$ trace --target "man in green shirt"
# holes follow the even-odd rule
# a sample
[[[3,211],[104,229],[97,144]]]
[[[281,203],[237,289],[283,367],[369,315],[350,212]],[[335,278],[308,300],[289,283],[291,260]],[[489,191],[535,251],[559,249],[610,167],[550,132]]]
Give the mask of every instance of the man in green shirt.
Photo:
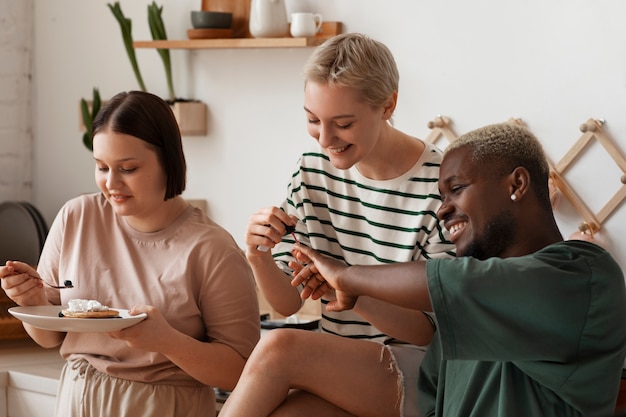
[[[540,144],[528,130],[514,124],[504,123],[478,129],[462,136],[447,148],[440,170],[439,187],[444,201],[437,215],[443,220],[457,249],[457,258],[373,266],[350,266],[300,245],[296,245],[296,258],[310,263],[294,278],[293,285],[305,283],[304,297],[317,298],[334,288],[336,299],[328,304],[328,310],[352,309],[359,296],[369,296],[413,309],[436,312],[437,333],[421,366],[418,388],[418,401],[422,417],[434,416],[449,417],[581,416],[600,417],[613,415],[626,351],[626,293],[622,271],[608,252],[593,243],[573,240],[564,241],[553,216],[548,189],[549,167]]]

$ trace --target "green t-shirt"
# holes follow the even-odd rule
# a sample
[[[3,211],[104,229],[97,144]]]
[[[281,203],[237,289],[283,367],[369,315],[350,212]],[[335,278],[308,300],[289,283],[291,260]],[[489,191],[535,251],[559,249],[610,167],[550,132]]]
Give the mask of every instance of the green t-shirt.
[[[608,416],[613,414],[626,351],[626,292],[623,274],[616,262],[605,250],[591,243],[580,241],[567,241],[551,245],[531,255],[504,259],[494,258],[482,261],[469,257],[427,261],[428,286],[438,324],[438,331],[422,364],[418,386],[421,416],[469,417],[559,416]]]

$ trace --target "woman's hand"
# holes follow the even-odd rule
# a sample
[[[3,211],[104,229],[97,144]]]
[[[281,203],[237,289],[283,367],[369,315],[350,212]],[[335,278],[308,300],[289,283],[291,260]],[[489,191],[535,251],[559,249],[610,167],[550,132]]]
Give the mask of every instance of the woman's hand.
[[[144,313],[148,314],[146,319],[134,325],[116,332],[111,332],[110,336],[116,339],[125,341],[129,347],[149,351],[158,352],[161,345],[167,344],[170,339],[168,336],[168,331],[173,329],[162,314],[154,306],[146,305],[138,305],[129,310],[129,314],[132,316]]]
[[[248,256],[267,256],[272,248],[281,240],[286,231],[287,226],[292,226],[296,224],[297,220],[295,217],[291,217],[281,209],[277,207],[267,207],[254,214],[250,217],[246,232],[246,244],[248,248],[247,252]]]
[[[17,261],[7,261],[5,265],[0,267],[0,281],[2,288],[10,299],[21,306],[29,306],[48,305],[43,283],[39,278],[37,271],[29,265],[25,263]]]
[[[342,287],[342,281],[345,277],[346,272],[349,267],[344,263],[327,256],[323,255],[312,249],[300,244],[296,244],[294,248],[293,254],[296,259],[304,261],[308,260],[309,263],[297,272],[296,276],[291,282],[293,286],[305,285],[301,295],[302,299],[311,298],[315,300],[330,292],[335,289],[335,299],[330,301],[327,305],[327,309],[331,311],[341,311],[353,308],[356,303],[358,296],[350,294]]]

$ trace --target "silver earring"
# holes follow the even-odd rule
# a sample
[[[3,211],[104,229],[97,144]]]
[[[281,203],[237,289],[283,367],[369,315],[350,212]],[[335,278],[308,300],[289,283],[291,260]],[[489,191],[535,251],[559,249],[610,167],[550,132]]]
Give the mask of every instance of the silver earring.
[[[517,197],[516,194],[511,194],[510,198],[512,201],[516,201]]]

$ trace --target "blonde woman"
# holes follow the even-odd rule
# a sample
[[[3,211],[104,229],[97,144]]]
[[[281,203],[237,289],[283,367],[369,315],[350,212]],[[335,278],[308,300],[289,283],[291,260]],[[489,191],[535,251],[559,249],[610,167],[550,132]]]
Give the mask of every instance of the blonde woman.
[[[299,268],[291,254],[294,242],[291,235],[284,236],[287,226],[295,226],[295,236],[303,244],[348,263],[374,265],[453,256],[453,246],[435,215],[441,204],[437,186],[441,152],[435,147],[396,129],[390,122],[397,104],[399,76],[394,57],[385,45],[362,34],[350,33],[331,38],[315,50],[305,67],[304,108],[308,132],[318,145],[316,150],[303,154],[292,177],[287,198],[281,206],[265,208],[251,216],[246,235],[247,256],[259,287],[274,309],[287,316],[298,311],[302,303],[299,290],[291,286],[292,268]],[[243,377],[220,415],[231,416],[321,416],[340,415],[417,416],[414,386],[420,361],[434,333],[434,320],[425,313],[401,308],[369,298],[363,298],[352,312],[330,312],[324,306],[334,298],[331,293],[322,299],[322,316],[319,333],[293,330],[272,330],[262,338]],[[295,372],[310,383],[310,389],[289,391],[288,376]],[[264,399],[251,392],[259,389],[256,378],[264,374],[277,375],[275,384],[262,390]],[[273,251],[258,250],[267,247]]]

